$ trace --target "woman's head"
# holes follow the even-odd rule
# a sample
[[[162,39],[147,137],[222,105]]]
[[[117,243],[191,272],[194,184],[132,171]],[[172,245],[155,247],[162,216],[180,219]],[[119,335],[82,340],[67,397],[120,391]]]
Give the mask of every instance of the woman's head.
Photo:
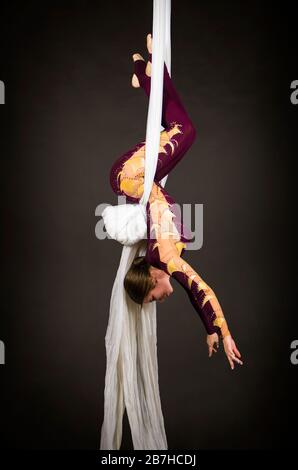
[[[125,277],[124,282],[124,287],[130,298],[140,305],[156,300],[162,301],[172,293],[173,289],[170,283],[170,277],[168,274],[161,270],[152,266],[146,261],[144,256],[137,256],[134,260]]]

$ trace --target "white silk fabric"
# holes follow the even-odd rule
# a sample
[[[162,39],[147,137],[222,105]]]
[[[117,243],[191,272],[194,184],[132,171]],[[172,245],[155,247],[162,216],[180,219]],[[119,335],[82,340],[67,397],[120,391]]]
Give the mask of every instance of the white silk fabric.
[[[101,429],[100,450],[119,450],[121,446],[123,415],[126,407],[133,443],[134,450],[164,450],[168,448],[160,397],[158,376],[156,302],[146,303],[142,307],[129,298],[123,284],[125,276],[135,257],[146,253],[146,240],[140,240],[130,246],[124,244],[119,265],[113,287],[110,302],[109,319],[105,338],[106,354],[106,367],[104,397],[104,417]],[[170,74],[171,67],[171,45],[170,34],[171,0],[153,0],[153,7],[151,89],[147,120],[145,155],[144,192],[139,204],[146,206],[153,184],[156,168],[160,141],[162,106],[164,61]],[[160,183],[164,187],[167,179],[166,175]]]

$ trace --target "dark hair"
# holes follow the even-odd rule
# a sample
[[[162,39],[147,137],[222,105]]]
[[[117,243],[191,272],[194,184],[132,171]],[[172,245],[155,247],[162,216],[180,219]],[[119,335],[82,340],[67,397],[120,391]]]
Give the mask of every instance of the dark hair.
[[[154,286],[154,281],[151,275],[149,270],[151,266],[146,260],[144,256],[137,256],[133,261],[124,279],[124,286],[126,291],[131,299],[142,306],[144,299],[150,291]]]

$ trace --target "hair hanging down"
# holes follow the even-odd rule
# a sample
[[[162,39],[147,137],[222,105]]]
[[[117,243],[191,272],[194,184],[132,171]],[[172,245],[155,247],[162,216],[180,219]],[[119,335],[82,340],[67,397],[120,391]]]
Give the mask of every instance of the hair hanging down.
[[[145,260],[145,256],[137,256],[133,261],[124,279],[124,286],[126,291],[131,299],[138,304],[142,305],[144,300],[147,295],[154,286],[154,282],[150,274],[150,264]]]

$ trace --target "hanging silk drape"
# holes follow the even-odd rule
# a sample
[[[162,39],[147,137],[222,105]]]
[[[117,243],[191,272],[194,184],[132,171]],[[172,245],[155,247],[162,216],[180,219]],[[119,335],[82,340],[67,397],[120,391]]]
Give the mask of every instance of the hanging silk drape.
[[[123,414],[126,407],[134,448],[135,450],[158,449],[163,450],[168,449],[160,398],[158,375],[156,317],[156,302],[146,303],[142,307],[131,300],[124,289],[124,278],[135,257],[146,253],[146,240],[141,240],[131,246],[123,246],[121,257],[111,295],[109,318],[105,339],[106,353],[106,368],[104,398],[104,418],[101,428],[100,450],[120,450],[122,435]],[[162,108],[164,60],[170,73],[171,67],[171,47],[170,32],[171,0],[153,0],[153,7],[151,89],[147,119],[145,155],[144,190],[140,203],[145,208],[150,195],[156,170],[160,139]],[[168,177],[166,175],[161,182],[163,188]]]

